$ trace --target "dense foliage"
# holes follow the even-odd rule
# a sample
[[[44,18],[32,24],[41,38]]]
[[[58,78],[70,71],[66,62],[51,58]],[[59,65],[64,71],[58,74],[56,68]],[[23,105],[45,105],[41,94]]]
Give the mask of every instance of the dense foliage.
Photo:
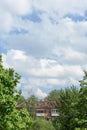
[[[5,69],[2,64],[2,57],[0,54],[0,130],[29,130],[31,126],[32,122],[31,118],[30,118],[29,114],[26,109],[23,109],[19,111],[16,109],[17,103],[17,101],[20,96],[20,91],[17,91],[16,87],[19,82],[20,78],[20,75],[13,70],[15,69],[8,68],[10,69]]]
[[[77,88],[73,86],[70,88],[66,88],[65,90],[61,90],[60,92],[59,101],[58,107],[59,115],[60,115],[57,120],[57,123],[55,120],[54,123],[55,126],[55,121],[56,123],[56,127],[57,127],[59,128],[60,126],[60,130],[74,130],[75,126],[75,125],[74,121],[77,113],[76,107],[76,103],[78,102],[79,93],[78,89],[75,89]]]
[[[48,121],[44,119],[36,119],[33,124],[32,129],[33,130],[55,130],[55,128],[53,126],[51,121]]]
[[[45,99],[45,100],[49,100],[47,101],[52,100],[59,102],[58,101],[59,99],[59,95],[60,91],[58,90],[54,90],[52,91],[51,91]]]
[[[26,104],[27,109],[30,114],[30,115],[34,121],[36,118],[36,110],[34,109],[37,105],[38,99],[35,95],[30,95],[32,96],[28,97],[26,101],[27,101]]]
[[[80,81],[80,85],[81,87],[79,93],[79,100],[77,106],[78,113],[77,116],[76,120],[75,120],[77,124],[77,128],[74,130],[87,130],[87,73],[85,70],[84,72],[85,76],[84,74],[83,80]]]
[[[85,71],[83,79],[80,82],[80,89],[78,89],[75,87],[74,86],[61,90],[59,94],[59,104],[58,102],[57,106],[59,113],[59,117],[56,118],[53,122],[53,124],[56,129],[57,130],[87,130],[87,72]]]

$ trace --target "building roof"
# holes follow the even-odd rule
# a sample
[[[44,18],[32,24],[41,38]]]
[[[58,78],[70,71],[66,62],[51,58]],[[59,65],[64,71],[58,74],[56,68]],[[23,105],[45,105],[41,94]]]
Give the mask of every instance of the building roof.
[[[42,100],[38,100],[40,101],[37,101],[35,105],[32,105],[25,101],[20,104],[18,104],[16,108],[18,109],[22,109],[25,105],[26,104],[28,104],[28,106],[31,110],[31,108],[34,109],[46,108],[50,109],[48,108],[55,108],[57,103],[56,102],[55,100],[46,100],[48,101]]]

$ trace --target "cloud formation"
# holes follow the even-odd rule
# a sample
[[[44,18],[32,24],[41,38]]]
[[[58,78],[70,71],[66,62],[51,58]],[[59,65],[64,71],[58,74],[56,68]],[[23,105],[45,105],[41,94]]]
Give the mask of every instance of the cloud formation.
[[[39,91],[40,93],[39,97],[45,97],[47,95],[44,91],[42,96],[42,90],[40,89],[45,88],[50,89],[50,90],[56,87],[57,85],[60,89],[61,88],[65,86],[66,87],[69,85],[67,84],[74,85],[78,85],[78,81],[77,81],[83,74],[83,69],[80,65],[76,65],[64,64],[62,65],[58,63],[58,61],[51,59],[37,59],[33,57],[29,56],[27,56],[25,52],[18,50],[10,50],[6,53],[8,54],[3,54],[3,58],[4,66],[7,67],[12,67],[23,77],[23,81],[21,81],[21,84],[23,91],[27,91],[23,93],[25,93],[32,90],[35,93],[37,97]]]
[[[83,69],[87,69],[86,65],[87,65],[86,59],[87,59],[87,7],[87,0],[81,1],[83,0],[72,0],[74,1],[68,0],[49,0],[45,1],[39,0],[2,0],[0,6],[0,50],[3,56],[4,64],[5,67],[12,67],[23,76],[19,89],[20,87],[23,91],[23,94],[26,95],[27,91],[33,89],[32,91],[41,98],[46,96],[48,92],[56,88],[58,89],[66,87],[70,85],[74,84],[78,85],[78,81],[83,75]]]

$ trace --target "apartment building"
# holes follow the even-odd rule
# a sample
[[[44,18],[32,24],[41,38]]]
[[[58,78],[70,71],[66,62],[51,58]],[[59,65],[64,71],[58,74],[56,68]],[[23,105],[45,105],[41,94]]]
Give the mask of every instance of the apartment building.
[[[38,101],[37,105],[34,107],[31,106],[30,109],[35,111],[37,117],[42,117],[48,120],[51,120],[58,116],[59,116],[58,110],[56,108],[56,101],[51,101],[53,100],[47,101],[39,100],[41,101]]]
[[[16,108],[19,110],[22,109],[27,103],[27,108],[28,110],[36,115],[36,117],[43,118],[47,120],[53,120],[54,118],[59,116],[58,109],[57,111],[56,105],[56,101],[52,100],[47,101],[43,100],[38,101],[35,105],[33,105],[29,104],[28,102],[24,102],[18,105]]]

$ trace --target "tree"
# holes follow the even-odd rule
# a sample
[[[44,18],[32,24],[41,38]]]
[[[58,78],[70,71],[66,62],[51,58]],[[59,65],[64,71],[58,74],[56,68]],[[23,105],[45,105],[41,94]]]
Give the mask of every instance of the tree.
[[[24,102],[26,101],[26,100],[23,95],[20,95],[20,96],[17,101],[18,106],[19,105]]]
[[[38,101],[38,99],[35,95],[31,95],[31,96],[27,98],[27,102],[28,102],[30,106],[36,106]]]
[[[17,101],[20,96],[21,91],[17,91],[16,87],[19,82],[21,76],[17,73],[13,70],[15,69],[9,68],[10,69],[5,69],[2,64],[2,57],[0,54],[0,130],[29,130],[30,126],[31,128],[32,121],[27,110],[23,109],[19,111],[16,109]]]
[[[28,101],[26,103],[27,109],[29,112],[32,118],[35,119],[36,117],[36,112],[35,107],[37,107],[38,99],[35,95],[31,95],[29,98],[28,97],[26,101]]]
[[[59,95],[60,91],[58,90],[55,90],[51,91],[45,99],[46,100],[51,100],[58,101],[59,99]]]
[[[55,128],[53,126],[51,121],[48,121],[44,119],[36,119],[33,124],[32,129],[35,130],[55,130]]]
[[[77,113],[76,105],[78,101],[79,93],[78,89],[76,87],[72,86],[71,88],[67,88],[63,90],[60,91],[59,98],[58,109],[59,113],[59,117],[57,117],[57,119],[53,121],[53,123],[57,130],[59,128],[61,130],[74,130],[75,126],[75,125],[74,121]]]
[[[75,120],[77,125],[76,130],[87,130],[87,72],[85,71],[84,70],[84,75],[82,80],[80,82],[80,88],[81,86],[79,93],[79,100],[77,105],[78,111],[77,118]]]

